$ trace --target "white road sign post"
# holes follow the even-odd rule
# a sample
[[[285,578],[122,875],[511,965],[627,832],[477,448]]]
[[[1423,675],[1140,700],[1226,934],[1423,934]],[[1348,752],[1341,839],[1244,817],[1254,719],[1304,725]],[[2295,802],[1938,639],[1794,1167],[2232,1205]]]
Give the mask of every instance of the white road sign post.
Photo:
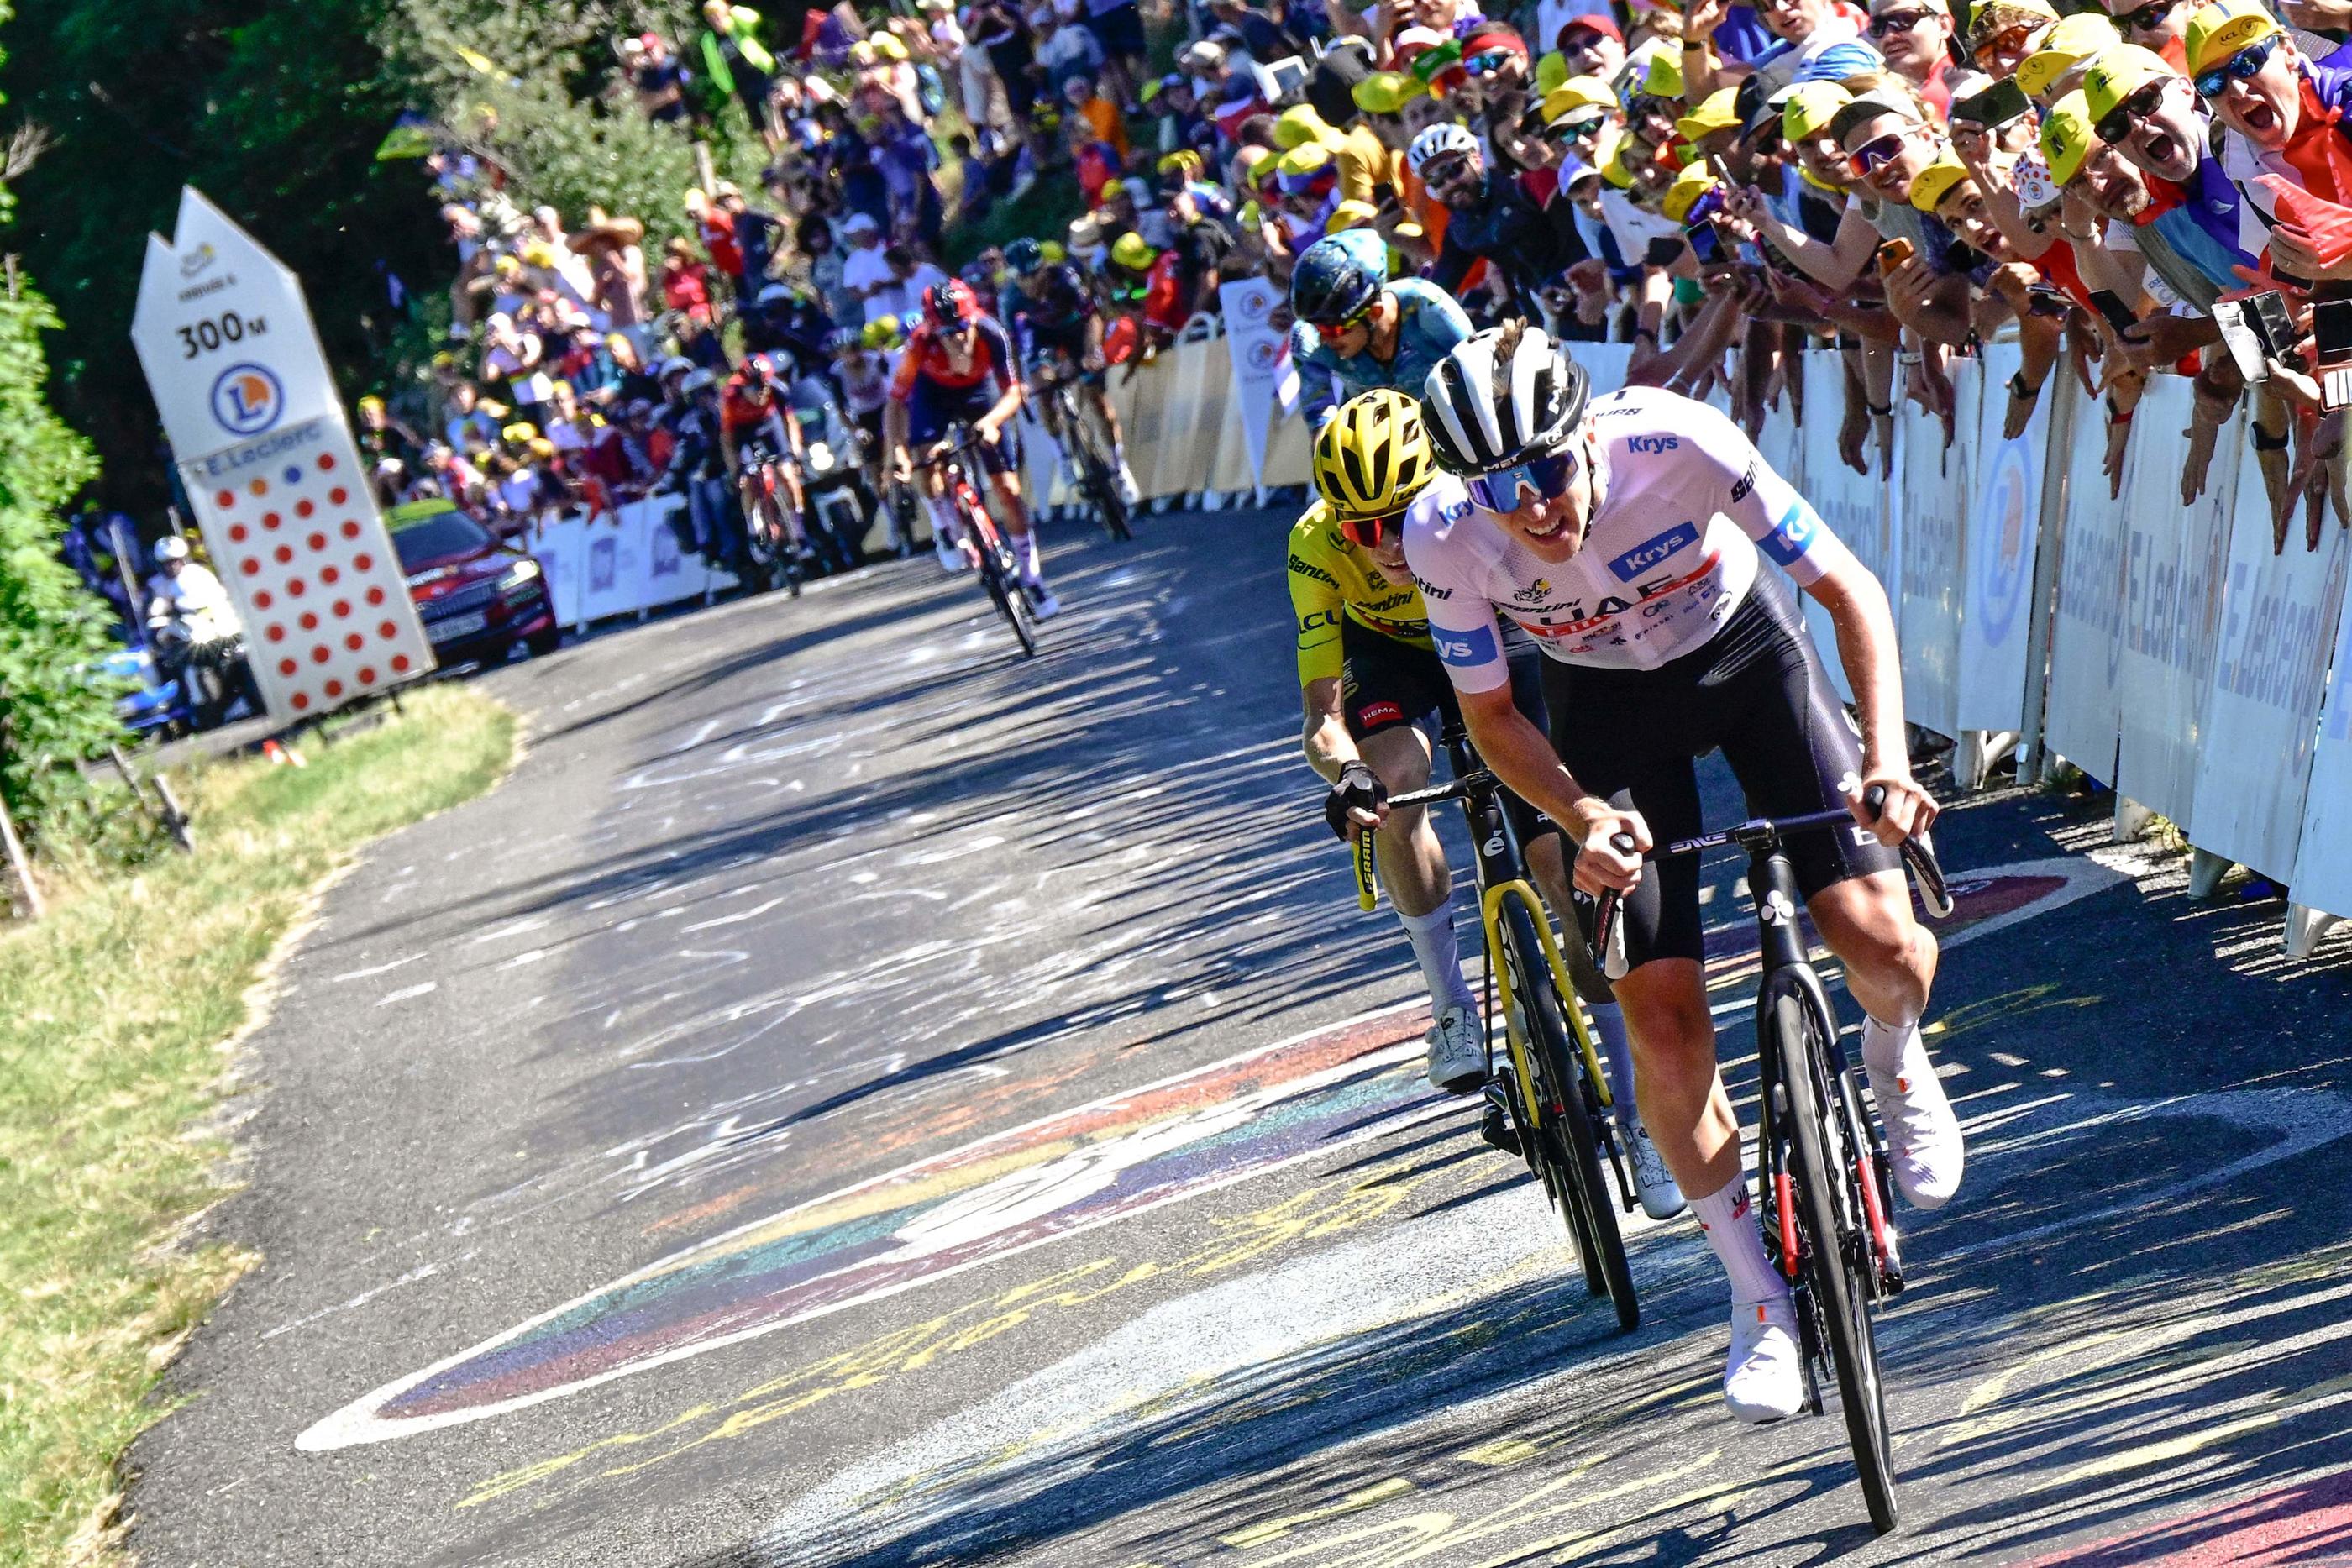
[[[297,277],[194,189],[184,189],[173,240],[151,235],[131,335],[214,566],[237,605],[252,668],[272,715],[284,721],[313,716],[429,673],[436,661],[416,615]]]

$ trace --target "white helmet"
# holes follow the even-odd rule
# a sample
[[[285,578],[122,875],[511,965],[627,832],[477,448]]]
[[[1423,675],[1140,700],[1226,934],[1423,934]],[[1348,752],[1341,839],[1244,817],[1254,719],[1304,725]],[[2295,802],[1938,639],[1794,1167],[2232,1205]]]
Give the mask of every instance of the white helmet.
[[[191,549],[185,539],[177,536],[167,536],[158,542],[153,552],[154,559],[159,565],[178,561],[185,561],[191,558]]]
[[[1564,447],[1580,423],[1589,395],[1589,377],[1541,328],[1512,324],[1478,332],[1451,350],[1426,377],[1423,391],[1425,423],[1441,466],[1460,476],[1487,473],[1553,455]],[[1506,339],[1515,337],[1507,359],[1502,358]]]
[[[1459,124],[1448,122],[1425,128],[1410,144],[1407,153],[1407,162],[1412,172],[1418,178],[1427,163],[1442,156],[1457,153],[1475,154],[1480,150],[1476,136]]]

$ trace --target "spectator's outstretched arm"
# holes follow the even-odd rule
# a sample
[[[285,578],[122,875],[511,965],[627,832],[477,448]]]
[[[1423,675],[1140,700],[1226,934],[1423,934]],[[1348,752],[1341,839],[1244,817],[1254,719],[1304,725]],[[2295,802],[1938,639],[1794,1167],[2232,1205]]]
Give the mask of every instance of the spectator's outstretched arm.
[[[1844,213],[1833,240],[1825,244],[1801,229],[1783,223],[1753,189],[1740,188],[1728,193],[1725,204],[1729,214],[1748,230],[1747,237],[1767,239],[1803,272],[1833,290],[1847,289],[1861,274],[1881,242],[1877,230],[1851,205]]]

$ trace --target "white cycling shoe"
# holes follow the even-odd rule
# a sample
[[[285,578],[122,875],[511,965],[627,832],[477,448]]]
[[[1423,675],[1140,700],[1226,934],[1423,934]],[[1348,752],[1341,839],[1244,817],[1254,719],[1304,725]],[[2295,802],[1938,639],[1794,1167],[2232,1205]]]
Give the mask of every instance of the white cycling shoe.
[[[971,570],[972,563],[963,551],[945,535],[935,535],[934,543],[935,557],[941,570],[951,575]]]
[[[1735,1417],[1747,1424],[1761,1425],[1793,1417],[1803,1408],[1804,1396],[1800,1345],[1792,1300],[1783,1297],[1755,1303],[1734,1303],[1731,1318],[1731,1340],[1724,1382],[1725,1399]]]
[[[1645,1214],[1654,1220],[1665,1220],[1683,1212],[1687,1204],[1645,1128],[1636,1117],[1626,1116],[1620,1124],[1638,1198]]]
[[[1023,591],[1030,604],[1034,618],[1041,622],[1051,619],[1060,613],[1062,608],[1057,599],[1041,583],[1024,583]]]
[[[1487,1079],[1487,1059],[1479,1019],[1474,1008],[1457,1003],[1441,1009],[1428,1035],[1427,1076],[1433,1086],[1447,1093],[1461,1095],[1475,1092]]]
[[[1912,1034],[1895,1073],[1866,1067],[1866,1073],[1886,1134],[1895,1183],[1913,1208],[1937,1210],[1950,1200],[1960,1186],[1965,1162],[1964,1136],[1921,1039]]]
[[[1142,499],[1139,484],[1127,463],[1122,458],[1118,466],[1118,483],[1123,501],[1129,507],[1139,505]]]

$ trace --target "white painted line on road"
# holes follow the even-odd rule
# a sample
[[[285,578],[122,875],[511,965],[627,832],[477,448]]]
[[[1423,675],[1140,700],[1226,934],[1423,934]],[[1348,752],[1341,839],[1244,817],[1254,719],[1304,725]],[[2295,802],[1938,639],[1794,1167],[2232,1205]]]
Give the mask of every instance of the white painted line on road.
[[[775,909],[788,900],[781,896],[747,910],[698,922],[681,928],[684,935],[752,920]]]
[[[328,983],[339,983],[382,975],[419,960],[426,955],[420,952],[380,965],[349,971],[331,977]]]
[[[428,981],[417,985],[395,990],[380,998],[375,1005],[382,1007],[417,998],[436,991],[438,988],[438,981]]]

